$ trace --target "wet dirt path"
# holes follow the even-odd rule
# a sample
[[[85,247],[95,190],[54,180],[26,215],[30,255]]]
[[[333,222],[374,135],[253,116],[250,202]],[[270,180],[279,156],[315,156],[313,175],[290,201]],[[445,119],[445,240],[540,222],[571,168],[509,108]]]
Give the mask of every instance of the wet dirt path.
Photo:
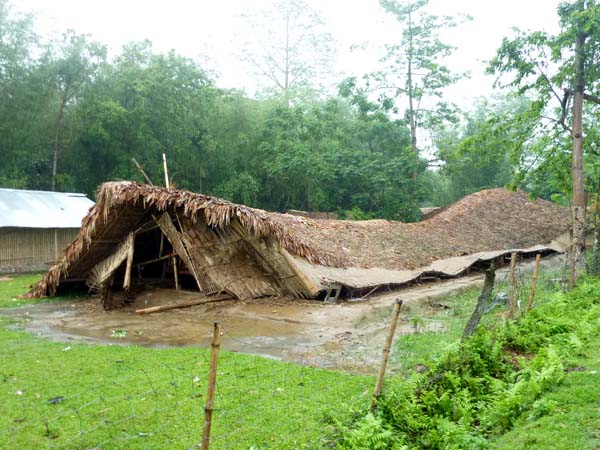
[[[483,274],[477,274],[409,288],[398,291],[375,295],[360,301],[346,301],[336,305],[313,301],[274,298],[246,301],[233,300],[144,315],[134,313],[135,308],[195,299],[198,294],[186,291],[156,290],[139,293],[133,306],[111,311],[103,311],[97,298],[73,299],[27,306],[22,308],[0,310],[0,314],[17,319],[29,332],[61,342],[81,342],[107,344],[134,344],[153,347],[174,346],[208,346],[214,321],[219,321],[225,330],[222,345],[225,350],[262,355],[313,366],[370,371],[378,362],[390,314],[396,298],[402,298],[404,302],[397,333],[414,332],[408,318],[414,315],[426,316],[436,313],[435,304],[444,301],[448,296],[483,284]],[[560,267],[561,256],[543,259],[546,266]],[[437,331],[443,331],[443,324],[428,320],[428,326]],[[531,269],[532,262],[527,262],[519,266],[523,273]],[[498,280],[502,277],[503,271],[498,271]]]

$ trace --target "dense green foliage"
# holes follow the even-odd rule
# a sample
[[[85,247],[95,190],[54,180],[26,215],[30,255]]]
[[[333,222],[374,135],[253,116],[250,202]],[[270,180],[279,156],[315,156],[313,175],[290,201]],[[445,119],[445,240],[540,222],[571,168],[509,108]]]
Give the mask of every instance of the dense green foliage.
[[[443,355],[434,361],[426,373],[395,377],[380,400],[374,413],[369,413],[355,423],[344,435],[341,445],[344,449],[415,448],[440,449],[487,448],[490,437],[506,432],[518,424],[538,418],[552,412],[557,406],[555,402],[546,400],[545,393],[556,386],[564,377],[565,367],[573,364],[576,358],[585,354],[586,345],[593,340],[597,340],[600,328],[600,300],[596,294],[600,284],[597,280],[587,279],[569,294],[556,293],[546,302],[517,320],[505,322],[490,316],[474,336],[453,346]]]
[[[349,218],[381,217],[413,221],[419,218],[418,207],[447,202],[457,196],[446,196],[447,174],[430,170],[424,158],[416,158],[411,146],[411,117],[403,118],[400,103],[387,96],[373,99],[370,90],[357,87],[354,77],[340,82],[336,92],[325,96],[317,90],[310,91],[310,65],[301,60],[302,52],[295,54],[293,78],[305,80],[293,92],[285,88],[252,100],[241,91],[218,89],[215,79],[197,62],[173,52],[156,53],[149,41],[130,43],[110,58],[104,45],[72,32],[51,40],[37,36],[32,18],[14,13],[8,0],[0,0],[0,136],[0,153],[4,156],[0,169],[0,187],[81,191],[92,195],[99,183],[109,180],[143,180],[130,159],[135,157],[156,184],[163,181],[161,153],[167,154],[171,178],[176,186],[272,210],[294,209],[336,211]],[[435,85],[422,85],[423,80],[414,79],[415,103],[428,96],[440,96],[441,88],[456,79],[442,67],[435,68]],[[462,194],[505,184],[506,176],[470,184],[457,190]],[[426,22],[434,47],[443,55],[450,51],[435,36],[436,23]],[[443,110],[435,118],[420,114],[416,126],[433,130]],[[296,7],[290,20],[319,22],[317,17],[301,17],[308,12]],[[399,53],[407,43],[403,41],[388,49]],[[447,157],[444,164],[451,166],[454,160]],[[427,62],[418,58],[420,68]]]
[[[0,36],[0,87],[4,99],[0,111],[0,151],[4,158],[0,170],[0,186],[49,190],[55,183],[58,190],[94,192],[98,184],[106,180],[132,179],[142,180],[131,160],[136,158],[156,184],[162,182],[162,152],[167,154],[172,179],[176,186],[226,197],[232,200],[273,210],[297,209],[334,211],[359,210],[361,215],[406,219],[418,218],[417,207],[425,192],[405,182],[413,168],[406,122],[393,118],[382,109],[361,103],[347,92],[330,98],[290,102],[287,97],[276,96],[261,100],[249,99],[240,92],[219,89],[198,63],[173,52],[162,54],[155,53],[150,42],[133,43],[124,47],[120,54],[108,61],[104,46],[83,36],[67,34],[57,42],[42,41],[35,33],[30,19],[14,15],[6,1],[2,0],[0,11],[3,32]],[[423,172],[426,166],[419,164],[418,171]]]

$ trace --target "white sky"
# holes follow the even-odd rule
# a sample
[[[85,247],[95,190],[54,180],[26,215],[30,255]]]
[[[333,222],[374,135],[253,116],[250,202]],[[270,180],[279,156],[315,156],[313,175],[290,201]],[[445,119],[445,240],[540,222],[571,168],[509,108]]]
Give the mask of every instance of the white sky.
[[[81,33],[88,33],[115,52],[126,42],[150,39],[154,44],[156,50],[165,51],[172,48],[183,55],[202,60],[201,55],[208,55],[219,75],[217,82],[219,86],[243,88],[251,94],[256,90],[256,84],[249,70],[239,59],[242,44],[246,41],[243,35],[243,23],[238,15],[266,8],[271,0],[13,0],[12,3],[17,10],[37,13],[38,31],[45,33],[60,33],[69,28]],[[557,27],[556,10],[558,0],[430,0],[430,11],[439,14],[469,13],[474,20],[448,33],[443,39],[459,48],[449,62],[451,69],[471,72],[471,78],[448,90],[447,97],[467,109],[474,97],[491,94],[493,80],[483,74],[486,60],[490,59],[504,36],[510,36],[512,27],[535,30],[555,31]],[[338,81],[345,75],[359,75],[372,70],[383,43],[392,43],[399,32],[398,25],[380,9],[378,0],[307,0],[316,10],[320,11],[329,31],[336,40],[337,54],[336,69]],[[351,52],[350,45],[369,42],[368,51],[363,53]]]

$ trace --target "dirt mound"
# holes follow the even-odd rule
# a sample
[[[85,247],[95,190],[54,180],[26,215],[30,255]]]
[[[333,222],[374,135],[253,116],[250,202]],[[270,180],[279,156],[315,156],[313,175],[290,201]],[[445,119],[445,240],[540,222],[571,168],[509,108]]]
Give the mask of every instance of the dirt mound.
[[[487,251],[516,248],[523,248],[551,242],[569,228],[570,216],[569,209],[541,199],[533,200],[524,192],[514,192],[503,189],[489,189],[470,195],[439,211],[430,218],[418,223],[405,223],[380,220],[366,222],[314,220],[283,215],[272,218],[283,223],[291,235],[302,238],[311,248],[324,253],[339,255],[349,266],[366,268],[379,267],[401,270],[410,270],[425,266],[436,260]]]

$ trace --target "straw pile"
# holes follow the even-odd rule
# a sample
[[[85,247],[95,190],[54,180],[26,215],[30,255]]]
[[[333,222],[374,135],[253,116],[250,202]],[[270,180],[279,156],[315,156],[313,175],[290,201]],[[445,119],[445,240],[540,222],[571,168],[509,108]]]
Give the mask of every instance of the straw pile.
[[[300,237],[314,249],[331,251],[345,260],[348,266],[368,268],[376,267],[401,270],[411,270],[426,266],[435,260],[487,251],[529,247],[548,243],[568,230],[570,222],[570,209],[539,199],[534,201],[525,193],[520,191],[514,192],[499,188],[482,191],[468,196],[455,203],[435,212],[430,218],[418,223],[404,223],[381,220],[361,221],[326,221],[282,216],[278,217],[294,236]]]

